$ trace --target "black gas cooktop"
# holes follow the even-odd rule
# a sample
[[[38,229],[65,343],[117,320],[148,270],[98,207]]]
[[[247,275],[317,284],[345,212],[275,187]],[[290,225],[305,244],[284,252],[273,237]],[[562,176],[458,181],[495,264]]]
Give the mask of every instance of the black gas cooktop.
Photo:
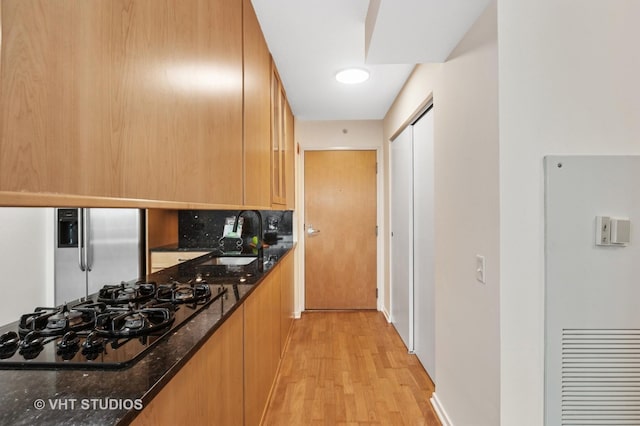
[[[18,322],[0,328],[0,369],[57,369],[61,368],[82,369],[114,369],[128,367],[153,347],[155,343],[185,323],[193,316],[219,298],[227,291],[221,286],[209,285],[200,275],[188,282],[171,281],[167,283],[141,282],[104,286],[96,295],[85,301],[53,308],[39,307],[21,316]]]

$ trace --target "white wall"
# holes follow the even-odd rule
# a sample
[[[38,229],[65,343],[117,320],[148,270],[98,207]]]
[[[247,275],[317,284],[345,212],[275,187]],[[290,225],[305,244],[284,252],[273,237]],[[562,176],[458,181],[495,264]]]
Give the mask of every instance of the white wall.
[[[436,399],[454,425],[494,426],[500,424],[500,350],[499,203],[498,101],[498,63],[496,5],[493,1],[443,65],[418,65],[385,119],[385,137],[389,138],[424,101],[432,96],[434,104],[436,301]],[[485,286],[475,280],[475,254],[485,255],[487,268]]]
[[[593,0],[500,0],[498,11],[500,98],[500,174],[501,326],[501,425],[543,425],[544,261],[544,243],[543,156],[549,154],[640,154],[640,50],[637,45],[640,38],[640,2],[635,0],[599,1]]]
[[[436,393],[454,425],[494,426],[499,424],[500,388],[500,327],[499,225],[498,81],[497,35],[496,6],[493,2],[466,35],[444,65],[439,87],[434,94],[435,139],[436,307]],[[484,256],[486,261],[486,285],[475,280],[476,254]]]
[[[330,149],[341,148],[364,149],[374,149],[382,146],[382,120],[336,121],[312,121],[296,120],[296,138],[302,149]]]
[[[1,207],[0,213],[0,268],[2,272],[0,286],[2,293],[0,300],[0,325],[18,320],[21,314],[32,312],[36,306],[53,306],[53,231],[54,227],[53,216],[53,209],[43,208],[15,208]]]
[[[303,228],[304,224],[304,150],[357,149],[378,151],[378,164],[383,163],[382,152],[383,138],[382,134],[383,124],[381,120],[327,121],[314,121],[296,120],[296,138],[301,150],[296,169],[298,188],[296,198],[296,209],[299,216],[297,223],[297,235],[302,236],[298,239],[297,262],[298,267],[296,295],[296,317],[304,308],[304,232]],[[379,235],[384,235],[383,185],[385,173],[380,167],[378,175],[378,207]],[[381,291],[384,273],[383,265],[384,249],[383,239],[379,237],[378,246],[378,287],[382,296],[378,301],[378,309],[383,310],[384,302],[384,295]]]

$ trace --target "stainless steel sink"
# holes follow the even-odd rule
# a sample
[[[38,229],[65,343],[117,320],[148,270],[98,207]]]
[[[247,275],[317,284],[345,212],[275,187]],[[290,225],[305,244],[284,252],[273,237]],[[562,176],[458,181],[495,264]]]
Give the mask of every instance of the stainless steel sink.
[[[214,257],[200,264],[203,265],[219,265],[240,266],[247,265],[251,263],[257,259],[257,257],[242,257],[226,256],[221,257]]]

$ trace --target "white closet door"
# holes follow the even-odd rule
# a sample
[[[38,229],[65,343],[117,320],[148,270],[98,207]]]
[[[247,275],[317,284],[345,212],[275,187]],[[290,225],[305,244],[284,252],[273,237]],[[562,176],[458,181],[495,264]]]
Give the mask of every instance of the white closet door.
[[[413,183],[412,160],[412,126],[408,126],[391,144],[391,230],[392,234],[391,243],[391,320],[396,329],[410,352],[413,351],[413,278],[412,270],[413,266],[412,240],[413,228]]]
[[[413,125],[413,180],[414,184],[413,201],[413,239],[414,261],[413,277],[414,287],[414,351],[431,378],[435,382],[435,304],[434,239],[434,164],[433,141],[433,110],[430,110]]]

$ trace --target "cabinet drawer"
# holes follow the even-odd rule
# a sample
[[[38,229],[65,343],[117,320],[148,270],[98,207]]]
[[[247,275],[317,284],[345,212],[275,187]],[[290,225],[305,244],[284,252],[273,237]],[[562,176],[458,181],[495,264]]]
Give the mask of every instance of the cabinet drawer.
[[[158,252],[151,251],[151,271],[152,273],[175,265],[209,253],[208,251],[156,251]]]

